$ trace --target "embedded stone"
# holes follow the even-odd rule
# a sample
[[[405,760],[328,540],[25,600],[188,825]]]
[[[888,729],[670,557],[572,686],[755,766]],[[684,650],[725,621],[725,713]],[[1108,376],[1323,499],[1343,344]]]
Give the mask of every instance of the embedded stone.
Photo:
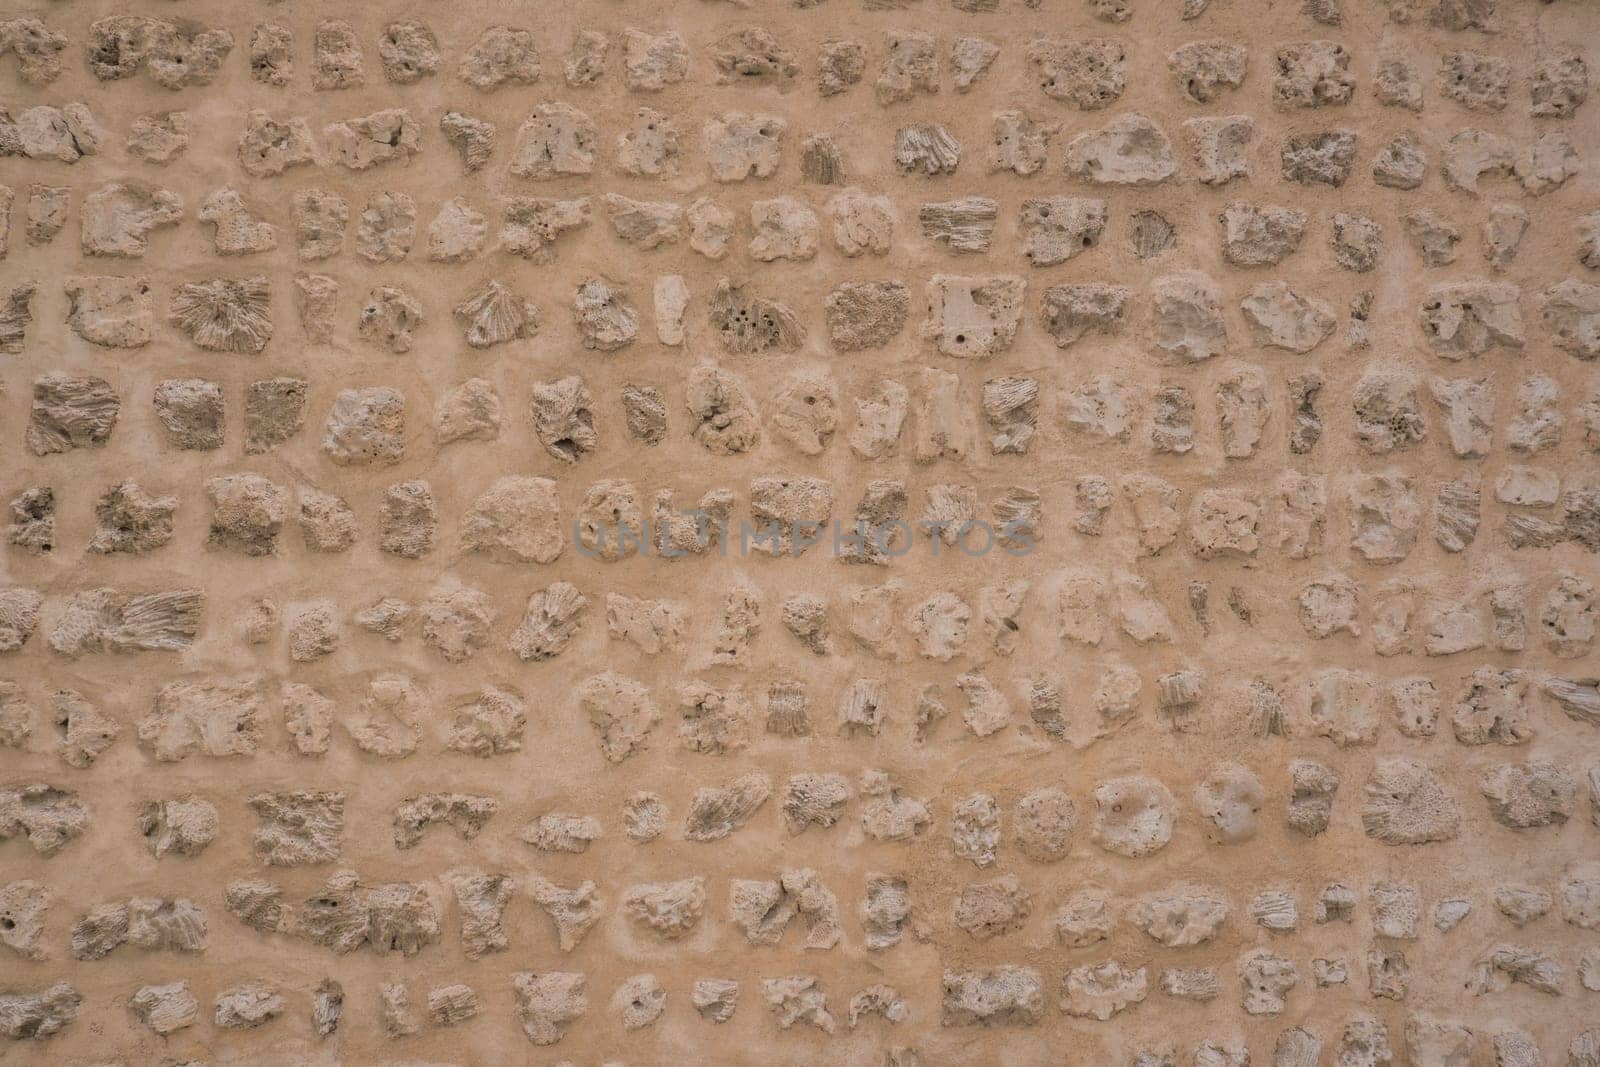
[[[654,92],[684,80],[688,72],[689,51],[680,33],[670,31],[654,34],[630,28],[625,35],[624,71],[629,89],[638,92]]]
[[[14,1041],[29,1040],[41,1041],[62,1032],[77,1018],[83,998],[70,983],[58,982],[49,987],[35,992],[25,991],[10,991],[0,994],[0,1034]]]
[[[510,170],[515,177],[547,180],[564,176],[582,176],[592,172],[597,137],[593,121],[585,112],[565,103],[551,102],[538,105],[519,128],[511,157]]]
[[[273,555],[277,550],[276,539],[287,517],[288,495],[286,490],[258,474],[235,474],[209,479],[204,486],[213,505],[207,544],[236,551],[249,556]]]
[[[1197,180],[1206,185],[1223,185],[1237,178],[1248,178],[1251,173],[1249,150],[1255,138],[1256,128],[1253,119],[1246,115],[1186,119],[1181,127],[1190,150],[1190,160],[1198,167]]]
[[[91,72],[103,82],[130,78],[142,70],[159,85],[170,90],[210,84],[235,43],[226,29],[208,29],[187,20],[171,20],[130,15],[116,15],[97,20],[90,25],[86,48]]]
[[[984,358],[1010,348],[1020,324],[1025,282],[1014,276],[969,277],[935,274],[928,284],[928,316],[922,327],[923,335],[933,341],[942,354],[958,358]]]
[[[1154,344],[1160,351],[1188,362],[1200,362],[1221,353],[1227,345],[1227,331],[1221,315],[1217,287],[1210,277],[1198,271],[1186,271],[1156,278],[1152,283],[1152,331]]]
[[[454,111],[448,111],[441,117],[440,128],[449,144],[456,149],[465,171],[469,173],[479,170],[487,163],[493,154],[498,137],[497,127],[488,120]],[[510,202],[521,198],[507,198]]]
[[[1220,217],[1223,233],[1223,256],[1230,264],[1240,267],[1275,265],[1298,249],[1306,227],[1307,217],[1304,212],[1273,205],[1258,205],[1236,200],[1226,207]]]
[[[1572,116],[1585,102],[1588,94],[1588,70],[1584,59],[1575,53],[1562,51],[1540,56],[1534,64],[1531,76],[1529,115],[1536,118],[1563,118]]]
[[[133,594],[109,588],[97,588],[73,594],[51,633],[49,642],[53,651],[73,658],[87,652],[177,651],[187,648],[196,636],[205,595],[196,589],[181,589],[168,592]]]
[[[400,108],[391,108],[327,125],[323,130],[323,140],[328,160],[351,171],[361,171],[396,162],[406,163],[419,151],[420,129],[408,111]]]
[[[1500,111],[1506,107],[1511,70],[1509,61],[1501,57],[1483,55],[1465,51],[1453,51],[1443,54],[1438,81],[1440,92],[1470,111]]]
[[[394,840],[396,848],[402,850],[414,847],[420,843],[427,828],[436,823],[448,826],[465,842],[475,839],[491,816],[498,810],[498,801],[491,797],[452,793],[427,793],[404,799],[394,810]]]
[[[1092,832],[1095,842],[1108,851],[1132,858],[1141,858],[1160,850],[1170,841],[1176,814],[1176,804],[1167,788],[1156,779],[1146,776],[1109,779],[1096,787],[1093,796],[1097,807]]]
[[[270,251],[277,246],[276,230],[272,225],[257,218],[246,203],[242,194],[229,186],[214,192],[203,202],[197,216],[200,222],[213,226],[213,245],[219,255],[247,255]]]
[[[942,980],[943,989],[941,1020],[944,1026],[1023,1027],[1037,1025],[1044,1017],[1043,984],[1037,972],[1027,968],[1007,965],[987,970],[959,971],[945,970]]]
[[[193,1025],[198,1018],[198,1002],[190,992],[187,980],[163,985],[146,985],[135,991],[128,1001],[129,1008],[142,1023],[158,1035],[165,1036]]]
[[[270,451],[295,435],[303,425],[307,383],[304,379],[284,377],[251,382],[246,388],[245,409],[245,454],[258,454]]]
[[[194,138],[194,117],[184,110],[171,110],[148,115],[139,115],[128,129],[128,154],[159,166],[165,166],[189,150],[190,139]]]
[[[176,287],[169,303],[168,321],[191,339],[197,347],[210,351],[257,354],[263,351],[274,334],[270,308],[270,284],[266,276],[258,276],[242,279],[219,278],[206,282],[182,284]]]
[[[333,462],[342,466],[363,465],[388,465],[398,462],[404,453],[404,396],[396,390],[384,387],[341,390],[337,395],[326,424],[322,448]]]
[[[817,69],[817,82],[820,95],[826,98],[845,92],[860,82],[866,67],[866,49],[862,41],[849,39],[831,39],[823,42],[818,52]]]
[[[1273,84],[1273,100],[1277,106],[1285,108],[1314,108],[1348,103],[1354,93],[1355,79],[1349,70],[1350,52],[1342,45],[1332,41],[1316,40],[1279,47],[1276,56],[1277,74]]]
[[[22,110],[13,122],[8,111],[0,110],[0,156],[20,155],[26,158],[73,164],[85,157],[97,154],[106,134],[84,103],[74,102],[61,107],[41,105]]]
[[[1113,960],[1094,966],[1078,966],[1068,971],[1064,982],[1065,994],[1060,1004],[1062,1011],[1069,1016],[1093,1019],[1104,1022],[1145,999],[1149,993],[1146,967],[1130,969]]]
[[[1106,219],[1104,200],[1072,197],[1052,197],[1043,199],[1031,199],[1023,202],[1021,221],[1024,232],[1023,252],[1034,266],[1052,266],[1068,261],[1094,245],[1104,228]]]
[[[987,71],[999,54],[1000,46],[986,39],[972,36],[961,36],[953,42],[949,55],[955,91],[962,93],[967,92]]]
[[[78,336],[89,343],[109,348],[135,348],[147,345],[153,338],[155,318],[150,286],[146,279],[108,276],[77,276],[67,279],[64,286],[68,302],[67,323]]]
[[[173,516],[178,506],[177,497],[153,497],[135,482],[128,480],[107,490],[95,503],[97,527],[89,546],[90,551],[100,553],[141,553],[150,551],[167,543],[173,537]]]
[[[1082,134],[1068,143],[1066,150],[1066,168],[1068,173],[1091,184],[1144,186],[1158,184],[1173,176],[1176,166],[1168,139],[1160,126],[1142,114],[1131,113],[1114,120],[1099,130]]]
[[[1375,454],[1386,454],[1421,441],[1426,438],[1426,425],[1421,414],[1416,395],[1419,381],[1407,371],[1375,364],[1368,368],[1356,384],[1352,399],[1357,425],[1357,440],[1366,451]]]
[[[533,34],[528,30],[496,25],[484,29],[464,54],[457,71],[460,79],[479,91],[489,92],[507,85],[530,85],[539,79],[541,68]],[[432,55],[433,68],[438,65],[437,51]]]
[[[1301,296],[1281,281],[1256,285],[1241,302],[1241,307],[1258,343],[1302,354],[1312,351],[1333,332],[1335,321],[1332,309],[1322,301]]]
[[[1167,889],[1144,895],[1129,910],[1129,918],[1135,926],[1159,944],[1168,948],[1191,947],[1212,941],[1230,914],[1230,904],[1219,889],[1181,883]]]
[[[885,106],[911,99],[916,93],[935,94],[939,91],[939,64],[936,39],[933,34],[922,32],[890,32],[886,37],[887,51],[880,74],[874,86],[879,104]]]
[[[1379,761],[1365,787],[1366,801],[1362,810],[1362,822],[1366,835],[1389,845],[1416,845],[1456,838],[1460,828],[1460,814],[1455,800],[1434,772],[1414,760],[1388,758]]]
[[[252,177],[272,177],[281,175],[291,168],[314,165],[317,161],[317,152],[310,126],[304,118],[292,117],[285,121],[278,120],[264,110],[251,110],[235,147],[242,168]]]
[[[1324,184],[1336,187],[1342,186],[1348,178],[1354,163],[1357,140],[1356,133],[1348,130],[1335,130],[1326,133],[1292,135],[1286,139],[1280,153],[1281,172],[1285,180],[1304,185]]]
[[[759,262],[772,262],[780,259],[802,261],[815,257],[818,245],[819,220],[810,207],[792,196],[752,202],[750,212],[753,234],[749,248],[750,255]]]
[[[769,178],[775,173],[781,160],[782,139],[788,125],[784,119],[770,115],[750,115],[735,111],[717,114],[706,120],[703,129],[704,149],[712,179],[724,183],[742,181],[751,178]]]
[[[1184,44],[1167,56],[1167,66],[1186,96],[1195,103],[1203,104],[1210,103],[1226,92],[1238,88],[1243,82],[1247,67],[1248,51],[1245,46],[1218,40],[1202,40]]]

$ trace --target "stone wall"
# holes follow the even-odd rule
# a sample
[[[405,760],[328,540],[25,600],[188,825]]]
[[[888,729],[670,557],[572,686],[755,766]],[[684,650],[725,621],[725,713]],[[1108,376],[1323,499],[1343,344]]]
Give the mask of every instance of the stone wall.
[[[20,0],[0,23],[0,568],[0,1062],[24,1064],[1276,1064],[1600,1064],[1600,667],[1595,644],[1600,518],[1600,109],[1585,100],[1600,52],[1600,8],[1587,0],[775,0],[416,5]]]

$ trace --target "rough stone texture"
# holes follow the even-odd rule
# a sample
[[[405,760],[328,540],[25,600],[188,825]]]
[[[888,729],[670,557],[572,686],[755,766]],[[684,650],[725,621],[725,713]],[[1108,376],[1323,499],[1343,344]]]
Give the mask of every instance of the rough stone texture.
[[[1600,10],[1586,0],[664,0],[660,3],[88,6],[25,0],[0,16],[0,863],[0,1062],[84,1064],[979,1064],[1600,1066],[1600,734],[1600,110]]]

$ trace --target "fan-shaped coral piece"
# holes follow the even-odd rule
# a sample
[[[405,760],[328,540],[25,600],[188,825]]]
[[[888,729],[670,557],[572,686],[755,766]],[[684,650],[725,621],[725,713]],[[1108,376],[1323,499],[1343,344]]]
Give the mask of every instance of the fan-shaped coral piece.
[[[273,333],[270,311],[270,285],[265,275],[242,280],[223,279],[180,285],[174,293],[169,308],[169,321],[189,336],[201,349],[255,354],[263,350]]]
[[[532,302],[524,300],[498,280],[491,280],[454,309],[454,315],[463,328],[466,341],[473,348],[482,349],[513,340],[531,337],[539,326],[537,309]]]

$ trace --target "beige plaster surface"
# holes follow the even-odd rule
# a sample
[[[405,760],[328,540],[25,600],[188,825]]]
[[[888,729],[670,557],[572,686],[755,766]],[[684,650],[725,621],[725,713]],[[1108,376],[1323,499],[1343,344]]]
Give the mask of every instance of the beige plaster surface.
[[[1595,631],[1600,472],[1600,185],[1595,102],[1561,118],[1530,115],[1536,66],[1562,54],[1600,63],[1600,9],[1585,1],[1343,0],[1331,25],[1299,3],[1130,1],[1119,22],[1076,0],[965,11],[948,4],[630,2],[313,5],[20,1],[6,13],[64,36],[59,77],[30,84],[13,54],[0,59],[0,109],[86,104],[103,134],[77,162],[0,155],[0,183],[13,193],[0,292],[35,286],[21,337],[0,359],[0,494],[50,486],[56,508],[49,552],[11,542],[0,553],[10,622],[40,593],[37,620],[0,659],[15,743],[0,748],[0,795],[37,782],[73,792],[87,815],[81,834],[49,856],[0,823],[0,890],[30,880],[48,901],[33,956],[0,943],[0,1024],[58,982],[81,998],[54,1037],[0,1039],[2,1063],[1222,1064],[1512,1063],[1519,1031],[1553,1064],[1600,1063],[1600,758]],[[1039,495],[1031,549],[966,555],[923,534],[885,566],[840,561],[828,539],[794,559],[726,551],[601,561],[572,542],[596,482],[650,512],[661,489],[681,508],[728,489],[736,528],[770,475],[800,479],[801,504],[849,525],[870,482],[900,482],[910,524],[947,496],[999,528],[993,504],[1016,486]],[[121,13],[229,31],[233,43],[208,83],[165,88],[145,69],[100,81],[87,62],[93,23]],[[419,883],[438,930],[414,955],[367,943],[338,954],[295,925],[339,871],[367,886]],[[203,593],[196,633],[178,649],[98,652],[60,627],[75,597],[92,590]],[[965,357],[939,351],[928,305],[942,276],[1014,276],[1026,284],[1013,340]],[[255,352],[208,351],[167,316],[180,285],[265,277],[272,336]],[[336,859],[295,867],[261,863],[252,796],[308,790],[345,794]],[[203,950],[123,944],[100,959],[74,958],[74,932],[93,909],[134,899],[187,900],[204,913]],[[1174,173],[1149,184],[1099,185],[1068,172],[1068,142],[1136,113],[1165,131]],[[41,456],[27,435],[40,376],[102,377],[121,401],[105,439]],[[176,193],[182,214],[134,256],[93,255],[82,230],[85,199],[115,181]],[[807,948],[807,914],[756,946],[729,914],[735,883],[807,870],[838,943]],[[154,320],[148,344],[108,348],[71,327],[66,285],[76,275],[145,279]],[[373,386],[403,394],[402,450],[392,463],[337,463],[324,444],[338,393]],[[1050,37],[1122,50],[1126,88],[1092,111],[1045,94],[1029,46]],[[687,207],[707,197],[735,220],[724,256],[710,259],[689,231],[647,250],[618,235],[606,194]],[[592,169],[543,179],[512,174],[521,124],[550,102],[579,108],[594,124]],[[1426,767],[1455,816],[1445,840],[1394,845],[1372,818],[1393,759]],[[1446,183],[1451,138],[1471,127],[1503,138],[1508,161],[1550,134],[1571,145],[1564,181],[1487,172],[1474,194]],[[1480,353],[1423,331],[1437,285],[1506,285],[1520,325]],[[752,449],[721,455],[697,439],[685,389],[704,363],[738,377],[761,430]],[[170,539],[143,552],[92,552],[100,495],[126,481],[176,502]],[[846,352],[830,336],[826,301],[841,282],[904,282],[908,309],[883,345]],[[1070,260],[1040,267],[1025,256],[1024,202],[1041,196],[1102,199],[1104,228]],[[1335,41],[1348,53],[1349,102],[1297,108],[1274,99],[1280,48]],[[548,560],[474,550],[468,513],[499,478],[551,478],[559,509],[522,512],[497,527]],[[733,352],[710,319],[721,280],[788,307],[801,329],[793,345]],[[1225,257],[1220,216],[1234,202],[1303,212],[1303,235],[1278,263],[1241,267]],[[783,120],[775,171],[721,182],[703,124],[732,110]],[[1104,782],[1157,779],[1171,795],[1171,838],[1139,858],[1118,854]],[[226,411],[220,448],[178,449],[156,414],[158,382],[195,378],[219,383]],[[594,446],[571,463],[541,443],[529,406],[536,386],[577,375],[587,390]],[[555,237],[545,258],[512,255],[501,236],[505,197],[588,198],[588,223]],[[414,121],[415,153],[359,171],[340,165],[327,125],[392,108]],[[1327,335],[1306,352],[1265,344],[1240,302],[1275,281],[1323,309]],[[493,279],[537,308],[537,331],[482,350],[469,346],[452,310]],[[514,750],[479,757],[446,747],[456,715],[491,686],[518,697],[526,717]],[[1171,890],[1227,900],[1228,917],[1203,943],[1170,947],[1138,928],[1139,901]],[[457,74],[479,34],[497,24],[531,32],[538,80],[482,91]],[[1047,289],[1095,283],[1128,289],[1119,322],[1061,347],[1042,318]],[[256,110],[308,123],[316,160],[272,176],[246,173],[237,143]],[[578,630],[559,655],[524,661],[513,649],[531,597],[562,581],[587,599]],[[148,802],[191,795],[215,807],[216,837],[197,854],[155,856],[139,821]],[[582,974],[584,1008],[549,1046],[529,1042],[515,975]],[[684,839],[692,795],[753,773],[772,793],[741,827],[711,843]],[[609,760],[583,695],[605,671],[645,689],[637,750]],[[1205,185],[1182,123],[1238,114],[1254,121],[1245,176]],[[467,956],[452,871],[506,876],[503,950]],[[362,748],[364,701],[396,674],[416,687],[415,750],[387,757]],[[305,381],[304,424],[261,452],[246,452],[246,389],[271,377]],[[630,887],[703,877],[704,911],[683,937],[667,940],[628,916]],[[813,255],[765,262],[751,254],[753,205],[792,196],[816,215]],[[385,489],[423,480],[437,509],[433,547],[412,559],[380,547]],[[1244,47],[1246,75],[1203,105],[1187,98],[1167,56],[1194,40]],[[495,811],[470,840],[442,821],[398,849],[396,806],[430,793],[493,798]],[[1348,178],[1336,186],[1286,180],[1279,155],[1287,139],[1340,129],[1356,135]],[[950,983],[1005,965],[1028,969],[1040,989],[993,1026],[969,1018]],[[892,236],[883,254],[842,252],[828,202],[847,187],[891,202]],[[919,209],[966,196],[997,202],[988,249],[962,253],[924,235]],[[438,442],[435,407],[470,378],[491,383],[503,410],[493,438]],[[637,338],[608,352],[586,345],[574,293],[601,277],[637,312]],[[1158,343],[1207,331],[1155,297],[1189,270],[1215,288],[1216,355],[1192,362]],[[374,263],[360,253],[362,212],[384,192],[412,199],[417,233],[405,258]],[[655,92],[629,88],[625,34],[633,30],[682,35],[688,74]],[[1457,455],[1435,379],[1480,379],[1492,406],[1483,455]],[[1026,450],[996,454],[984,383],[1009,376],[1038,384]],[[616,142],[646,107],[677,127],[675,174],[624,174]],[[1458,51],[1507,63],[1504,107],[1471,111],[1443,90],[1440,67]],[[895,34],[934,37],[937,87],[885,103],[877,89]],[[226,186],[275,234],[271,250],[222,256],[201,205]],[[326,18],[347,20],[363,53],[364,85],[314,90],[314,37]],[[308,189],[343,197],[349,220],[337,255],[300,258],[295,195]],[[257,474],[286,494],[270,533],[215,509],[208,479]],[[1070,978],[1112,960],[1141,993],[1104,1021],[1063,1011]],[[1485,777],[1542,763],[1544,826],[1507,826],[1484,794]],[[361,335],[360,313],[378,285],[403,289],[424,316],[403,354]],[[1057,126],[1037,174],[991,168],[996,112]],[[872,873],[903,877],[912,909],[897,945],[869,949],[861,906]],[[1071,797],[1070,833],[1057,856],[1023,851],[1018,802],[1045,788]],[[606,622],[608,595],[670,601],[682,628],[653,653]],[[539,879],[598,892],[599,921],[567,952],[535,897]],[[852,446],[859,406],[887,378],[906,387],[905,425],[875,458]],[[690,750],[681,690],[696,681],[721,692],[737,716],[722,752]],[[714,58],[725,34],[767,30],[794,72],[720,80]],[[437,38],[438,68],[407,85],[386,78],[379,37],[409,19]],[[74,694],[121,729],[86,767],[63,760],[60,693]],[[904,173],[894,162],[897,130],[942,124],[961,146],[953,174]],[[429,258],[429,226],[453,196],[484,216],[482,247],[458,263]],[[1316,761],[1338,781],[1325,831],[1289,826],[1295,760]],[[1481,485],[1477,536],[1454,552],[1435,538],[1439,487],[1465,478]],[[802,774],[843,775],[849,799],[798,833],[783,811],[787,783]],[[299,521],[304,490],[338,495],[355,516],[353,545],[315,551]],[[326,752],[303,754],[284,723],[284,684],[312,687],[332,708]],[[994,860],[981,866],[952,847],[956,807],[978,793],[1001,815]],[[180,982],[197,1003],[191,1024],[159,1037],[127,1004],[139,988]],[[1218,388],[1260,380],[1259,444],[1229,457]],[[870,770],[928,811],[907,841],[875,839]],[[192,143],[163,165],[127,147],[140,116],[186,111]],[[1060,911],[1086,890],[1104,891],[1114,923],[1106,939],[1077,947],[1057,930]],[[540,850],[522,830],[550,813],[597,818],[601,836],[580,853]],[[1181,455],[1152,448],[1159,388],[1189,390],[1194,446]],[[1339,213],[1374,219],[1383,235],[1372,270],[1341,267],[1330,238]],[[230,886],[271,882],[296,915],[268,933],[229,911]],[[281,996],[281,1013],[250,1029],[218,1025],[217,998],[254,982]],[[439,126],[448,111],[492,122],[498,135],[487,164],[469,172]],[[1364,375],[1412,376],[1378,399],[1400,442],[1362,441],[1355,407]],[[252,29],[288,27],[294,68],[283,86],[251,77]],[[813,977],[827,1008],[783,1028],[764,981]],[[1401,133],[1427,158],[1418,188],[1378,185],[1372,161]],[[864,45],[860,83],[821,95],[818,53],[839,38]],[[1315,447],[1291,452],[1291,378],[1320,375]],[[35,244],[25,222],[33,184],[69,189],[65,227]],[[630,1031],[613,993],[645,973],[667,994],[659,1019]],[[1526,234],[1501,266],[1490,265],[1482,228],[1498,204],[1526,213]],[[667,412],[659,444],[629,433],[623,387],[654,387]],[[1450,263],[1427,264],[1404,219],[1423,210],[1460,234]],[[1283,479],[1298,472],[1326,501],[1313,543],[1285,512]],[[240,683],[174,727],[157,694],[173,684]],[[807,694],[809,734],[782,737],[767,727],[772,693],[793,684]],[[1385,937],[1376,902],[1389,885],[1417,891],[1415,936]],[[826,606],[824,651],[810,650],[784,622],[784,603],[805,595]],[[625,832],[624,803],[643,790],[665,801],[665,831],[642,844]],[[1376,88],[1386,60],[1415,65],[1422,109],[1383,105]],[[1436,721],[1401,731],[1395,686],[1414,677],[1433,683]],[[449,1027],[429,1020],[429,991],[458,983],[475,992],[479,1014]],[[604,34],[610,58],[592,85],[564,74],[579,31]],[[657,285],[676,275],[688,290],[681,344],[662,344]],[[828,185],[802,176],[803,143],[823,133],[837,146],[844,177]],[[457,660],[445,654],[461,620],[451,583],[481,592],[481,632]],[[1281,1005],[1251,1003],[1254,952],[1293,968]],[[999,46],[991,66],[958,92],[950,54],[963,36]],[[336,280],[330,337],[296,300],[299,275]],[[1515,425],[1535,375],[1561,425],[1549,441]],[[1118,667],[1140,679],[1128,716],[1107,722],[1095,693]],[[737,1011],[716,1024],[692,1004],[701,979],[737,981]],[[1511,885],[1549,893],[1549,912],[1518,927],[1494,902]],[[957,921],[967,893],[996,893],[1000,934],[980,938]],[[1080,532],[1079,486],[1097,475],[1111,490],[1102,533]],[[891,632],[867,639],[854,597],[888,582]],[[1176,229],[1172,248],[1137,256],[1133,217],[1156,211]],[[876,686],[881,724],[842,725],[841,704],[859,679]],[[1214,970],[1214,999],[1170,996],[1161,975],[1176,967]],[[851,1017],[852,997],[877,985],[903,1000],[904,1018]],[[1266,890],[1293,898],[1294,929],[1264,929],[1251,905]],[[317,1036],[312,993],[328,979],[343,987],[337,1030]],[[386,596],[412,610],[389,637],[355,617]],[[1196,792],[1218,773],[1234,774],[1228,814],[1213,822]],[[1169,484],[1171,519],[1133,507],[1139,477]],[[1350,921],[1318,922],[1318,898],[1335,882],[1354,894]],[[724,611],[738,589],[759,609],[749,634],[730,633]],[[1039,683],[1059,690],[1061,737],[1033,715]],[[1511,980],[1506,945],[1543,967],[1547,989]],[[1117,417],[1073,397],[1100,378],[1128,414]],[[1321,1056],[1294,1059],[1282,1035],[1297,1027],[1317,1036]],[[929,404],[930,369],[959,377],[952,403]],[[1004,582],[1025,592],[1009,623],[988,608]],[[1369,954],[1407,977],[1375,996]],[[380,988],[403,985],[409,1009],[384,1017]],[[1434,909],[1454,899],[1472,910],[1445,932]],[[1321,986],[1316,961],[1343,961],[1348,980]],[[1345,627],[1328,590],[1356,596]],[[1270,321],[1319,331],[1304,309]],[[1380,563],[1352,542],[1401,546]],[[1092,602],[1062,624],[1069,590]],[[837,425],[815,434],[832,390]],[[1379,521],[1356,504],[1387,492]]]

